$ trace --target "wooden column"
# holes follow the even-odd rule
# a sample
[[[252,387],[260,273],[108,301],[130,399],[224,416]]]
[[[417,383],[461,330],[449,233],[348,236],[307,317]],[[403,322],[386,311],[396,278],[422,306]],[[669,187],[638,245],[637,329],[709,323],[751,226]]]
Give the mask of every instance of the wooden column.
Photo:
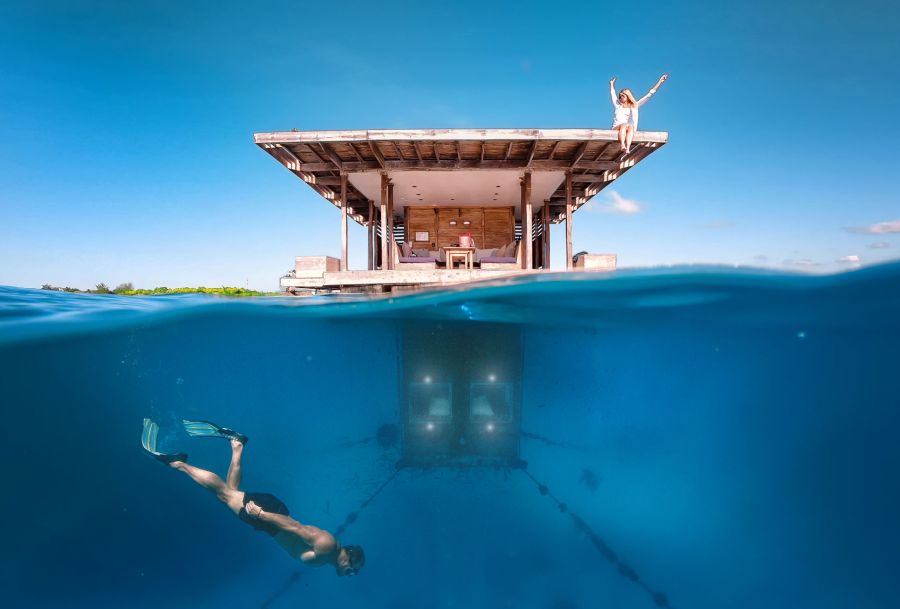
[[[545,200],[542,210],[543,240],[542,265],[545,270],[550,268],[550,200]]]
[[[572,231],[573,202],[572,195],[572,178],[571,173],[567,172],[565,178],[566,200],[566,270],[572,270],[573,266],[573,262],[572,258],[573,254]]]
[[[387,206],[388,226],[388,236],[389,252],[393,253],[394,241],[394,200],[393,195],[394,185],[390,180],[388,183],[388,202]],[[391,254],[389,258],[388,268],[393,269],[393,255]]]
[[[348,177],[345,173],[341,172],[341,176],[340,195],[341,199],[340,203],[341,207],[341,260],[340,267],[341,271],[348,271],[348,214],[347,191],[347,181]]]
[[[522,228],[522,244],[524,247],[522,261],[522,268],[530,270],[533,266],[533,244],[532,235],[533,215],[531,199],[531,172],[526,172],[522,180],[521,222]]]
[[[375,215],[374,201],[369,199],[368,204],[368,219],[369,219],[367,228],[368,236],[368,270],[374,270],[375,220],[376,222]]]
[[[386,173],[381,173],[381,180],[380,207],[381,237],[381,270],[388,270],[388,261],[387,220],[387,204],[388,178]]]

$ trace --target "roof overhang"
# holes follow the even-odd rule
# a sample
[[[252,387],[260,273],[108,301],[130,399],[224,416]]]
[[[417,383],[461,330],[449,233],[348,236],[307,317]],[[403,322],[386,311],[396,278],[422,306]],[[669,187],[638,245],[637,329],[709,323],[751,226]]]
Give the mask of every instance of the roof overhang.
[[[564,217],[566,201],[565,176],[571,172],[573,185],[573,202],[576,210],[620,176],[667,142],[667,132],[637,132],[627,157],[620,152],[616,131],[594,129],[427,129],[418,130],[291,131],[254,134],[255,142],[327,200],[339,206],[341,174],[347,175],[349,215],[360,224],[368,223],[369,201],[380,203],[381,175],[386,174],[393,184],[395,214],[407,207],[453,206],[466,207],[520,206],[519,181],[527,171],[531,173],[533,210],[549,204],[551,221],[557,222]]]

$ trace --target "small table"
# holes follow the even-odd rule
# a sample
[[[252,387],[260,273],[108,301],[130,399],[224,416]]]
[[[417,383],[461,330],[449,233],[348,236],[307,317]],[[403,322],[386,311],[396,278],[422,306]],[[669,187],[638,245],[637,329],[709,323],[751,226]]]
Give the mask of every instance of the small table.
[[[448,269],[454,269],[454,263],[458,261],[460,264],[460,268],[472,269],[474,266],[474,256],[475,248],[469,247],[448,246],[442,248],[445,255],[446,264]]]

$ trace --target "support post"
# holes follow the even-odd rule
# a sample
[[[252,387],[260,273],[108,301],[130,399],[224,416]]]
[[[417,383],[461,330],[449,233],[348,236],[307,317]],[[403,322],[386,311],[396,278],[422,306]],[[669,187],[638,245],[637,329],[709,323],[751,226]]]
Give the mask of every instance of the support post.
[[[550,244],[550,201],[545,199],[542,211],[543,238],[542,241],[543,248],[542,255],[542,266],[545,270],[550,268],[550,253],[551,249]]]
[[[388,178],[386,173],[381,173],[380,207],[381,239],[381,270],[388,270],[388,261],[387,220],[387,206]]]
[[[525,173],[522,182],[522,238],[524,247],[522,261],[522,268],[527,269],[533,268],[533,215],[531,199],[532,188],[531,183],[531,179],[532,175],[530,171]]]
[[[368,236],[368,270],[374,270],[374,262],[375,224],[376,220],[375,215],[374,200],[368,200],[368,224],[367,228]]]
[[[567,171],[565,179],[566,199],[566,270],[573,270],[573,262],[572,258],[573,254],[572,231],[573,202],[572,193],[572,177],[570,172]]]
[[[394,241],[394,196],[393,198],[394,185],[390,180],[388,183],[388,209],[387,213],[388,221],[388,234],[389,252],[393,253]],[[389,258],[388,268],[393,269],[393,254]]]
[[[348,220],[347,185],[348,175],[342,171],[340,177],[341,181],[340,189],[341,205],[341,260],[340,267],[341,271],[348,271]]]

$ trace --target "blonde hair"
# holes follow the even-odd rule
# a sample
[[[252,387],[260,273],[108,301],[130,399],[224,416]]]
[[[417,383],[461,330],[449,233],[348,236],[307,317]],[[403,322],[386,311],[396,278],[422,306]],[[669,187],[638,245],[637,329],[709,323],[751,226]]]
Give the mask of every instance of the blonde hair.
[[[620,96],[624,94],[626,97],[626,101],[622,104],[627,107],[634,107],[637,105],[637,101],[633,94],[631,90],[627,88],[623,88],[619,94]]]

